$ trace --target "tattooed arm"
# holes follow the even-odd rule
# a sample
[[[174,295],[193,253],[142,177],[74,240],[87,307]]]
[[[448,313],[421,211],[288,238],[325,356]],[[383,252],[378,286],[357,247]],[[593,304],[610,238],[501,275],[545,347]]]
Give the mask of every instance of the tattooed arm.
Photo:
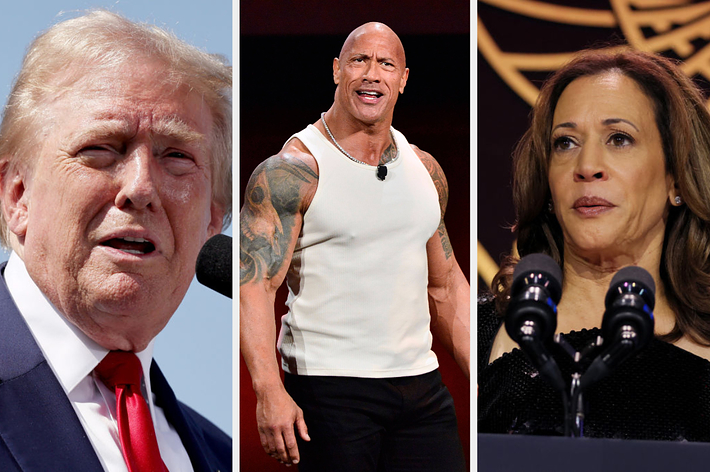
[[[268,454],[286,464],[297,463],[299,459],[294,426],[304,440],[309,440],[302,412],[284,389],[275,352],[276,334],[274,306],[276,291],[284,280],[302,224],[303,215],[315,192],[318,180],[316,162],[299,141],[293,140],[279,154],[268,159],[258,166],[250,178],[246,191],[244,204],[240,212],[240,349],[250,373],[257,400],[257,421],[261,443]]]
[[[438,229],[426,244],[429,271],[428,292],[432,332],[454,358],[466,376],[470,379],[470,286],[459,266],[454,255],[444,222],[444,215],[448,200],[448,184],[440,165],[431,155],[412,146],[431,176],[438,193],[441,217]]]

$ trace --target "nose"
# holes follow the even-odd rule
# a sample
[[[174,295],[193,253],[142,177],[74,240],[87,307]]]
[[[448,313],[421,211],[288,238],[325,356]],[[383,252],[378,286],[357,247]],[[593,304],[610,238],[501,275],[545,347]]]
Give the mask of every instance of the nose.
[[[120,189],[116,196],[115,204],[118,208],[153,209],[159,204],[159,199],[154,172],[154,163],[152,157],[151,149],[142,148],[138,149],[126,156],[124,163],[119,172],[118,178]]]
[[[370,82],[375,82],[375,83],[379,82],[379,70],[377,62],[373,60],[368,61],[363,75],[363,79]]]
[[[603,151],[594,145],[587,145],[582,147],[576,161],[576,165],[574,171],[574,180],[577,182],[589,182],[599,180],[606,180],[608,176],[604,160]]]

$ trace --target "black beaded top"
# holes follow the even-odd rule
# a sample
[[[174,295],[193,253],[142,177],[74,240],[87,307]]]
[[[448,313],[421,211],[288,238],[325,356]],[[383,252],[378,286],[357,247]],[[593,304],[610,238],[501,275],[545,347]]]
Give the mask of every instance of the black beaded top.
[[[654,338],[646,348],[620,365],[617,370],[585,391],[586,415],[584,421],[584,437],[655,440],[710,441],[710,362],[678,347]],[[478,298],[478,432],[547,435],[563,435],[564,416],[562,399],[531,365],[523,352],[517,348],[488,364],[493,341],[503,321],[495,312],[493,298],[489,295]],[[563,339],[579,352],[602,333],[597,328],[566,333]],[[551,353],[557,362],[566,381],[576,369],[572,358],[557,345],[551,347]],[[594,356],[581,364],[582,373],[586,370]]]

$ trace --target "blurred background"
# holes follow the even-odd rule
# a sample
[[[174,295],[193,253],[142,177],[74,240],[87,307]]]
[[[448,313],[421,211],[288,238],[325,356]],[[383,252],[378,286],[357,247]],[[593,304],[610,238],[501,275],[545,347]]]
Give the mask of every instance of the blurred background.
[[[467,1],[375,0],[363,4],[314,0],[308,2],[263,0],[242,0],[239,4],[239,85],[239,133],[240,205],[249,176],[259,162],[277,153],[292,134],[315,122],[332,104],[335,86],[332,80],[332,59],[337,56],[346,37],[357,26],[370,21],[380,21],[391,27],[403,41],[410,73],[405,93],[400,96],[394,114],[393,126],[404,134],[411,143],[432,154],[445,171],[450,186],[450,199],[445,219],[457,260],[470,280],[470,87],[470,5]],[[241,470],[267,472],[287,469],[264,453],[260,444],[255,419],[256,402],[246,366],[240,358],[239,381],[239,463]],[[443,378],[454,398],[461,438],[468,459],[470,435],[470,386],[450,356],[435,342],[434,349],[437,353]],[[276,316],[280,328],[280,317],[286,312],[284,291],[278,296]]]
[[[156,341],[154,356],[179,399],[205,416],[226,432],[232,435],[232,300],[202,286],[194,280],[181,306]],[[232,64],[232,0],[202,0],[198,3],[188,0],[26,0],[21,2],[4,2],[2,10],[2,27],[0,31],[0,95],[4,105],[28,45],[38,34],[58,22],[80,15],[82,11],[94,8],[102,8],[119,13],[135,21],[151,23],[170,30],[182,39],[208,52],[222,55]],[[5,261],[9,255],[0,252],[0,260]],[[231,226],[225,233],[232,235]]]

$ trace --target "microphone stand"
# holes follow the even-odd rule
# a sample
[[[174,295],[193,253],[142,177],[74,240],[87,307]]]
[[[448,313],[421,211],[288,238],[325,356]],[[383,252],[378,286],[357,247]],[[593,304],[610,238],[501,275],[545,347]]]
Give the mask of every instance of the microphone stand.
[[[584,437],[583,431],[585,414],[585,408],[583,398],[583,390],[590,385],[588,383],[582,384],[581,361],[598,348],[602,344],[603,340],[599,337],[593,341],[580,352],[576,351],[564,338],[561,334],[554,335],[554,342],[564,350],[573,360],[575,367],[575,372],[572,373],[569,394],[565,391],[563,395],[564,417],[564,433],[565,437]]]
[[[580,384],[581,375],[577,372],[572,374],[571,393],[571,397],[569,405],[569,413],[570,421],[574,421],[571,427],[574,437],[583,437],[584,407],[583,403],[582,390]]]

